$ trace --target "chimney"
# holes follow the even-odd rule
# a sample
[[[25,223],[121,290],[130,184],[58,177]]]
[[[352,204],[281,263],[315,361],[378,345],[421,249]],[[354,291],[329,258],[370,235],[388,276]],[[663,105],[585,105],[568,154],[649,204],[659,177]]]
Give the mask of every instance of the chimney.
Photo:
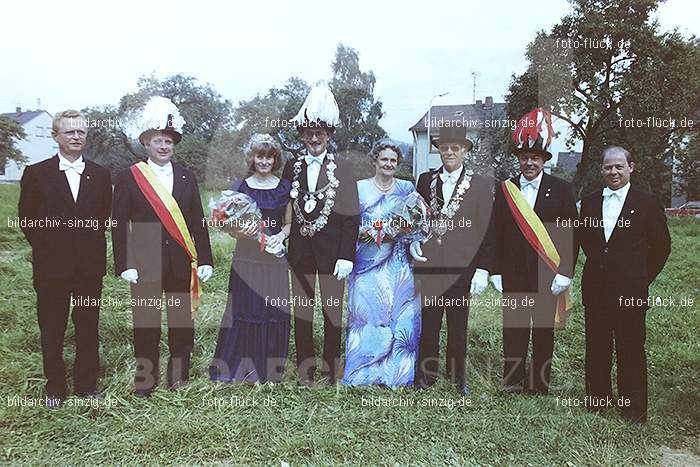
[[[485,99],[485,103],[484,107],[485,109],[489,109],[493,107],[493,100],[492,96],[487,96]]]
[[[22,111],[21,107],[17,106],[16,109],[16,113],[18,114],[22,113]]]

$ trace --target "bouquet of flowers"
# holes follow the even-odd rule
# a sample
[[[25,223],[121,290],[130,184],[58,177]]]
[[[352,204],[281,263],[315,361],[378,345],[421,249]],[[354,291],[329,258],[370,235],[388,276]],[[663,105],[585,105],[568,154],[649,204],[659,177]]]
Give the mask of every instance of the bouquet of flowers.
[[[401,240],[409,243],[415,240],[423,240],[431,237],[431,232],[429,219],[430,209],[423,199],[416,191],[406,196],[394,205],[388,216],[388,220],[379,219],[374,221],[371,229],[360,232],[359,241],[363,243],[375,243],[379,246],[387,237],[396,240]]]
[[[278,257],[282,257],[286,254],[284,246],[281,242],[276,248],[271,248],[266,241],[265,226],[263,221],[262,214],[255,201],[248,195],[236,191],[226,190],[222,192],[216,201],[212,197],[209,203],[211,224],[232,236],[238,238],[242,236],[242,230],[254,225],[258,226],[258,233],[256,237],[260,245],[260,252],[265,251]]]

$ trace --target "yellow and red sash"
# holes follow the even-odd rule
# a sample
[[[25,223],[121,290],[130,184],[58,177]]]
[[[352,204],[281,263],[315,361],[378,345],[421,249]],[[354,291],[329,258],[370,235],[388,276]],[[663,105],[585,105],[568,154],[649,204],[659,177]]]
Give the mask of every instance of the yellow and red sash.
[[[525,238],[539,256],[556,275],[559,271],[560,256],[543,223],[520,191],[512,181],[506,180],[500,186],[515,221]],[[557,306],[554,324],[558,327],[563,327],[572,304],[570,290],[567,289],[557,297]]]
[[[193,317],[198,306],[201,294],[197,274],[197,252],[183,215],[176,200],[166,189],[158,179],[156,175],[147,163],[140,162],[129,168],[137,185],[157,215],[166,230],[173,238],[186,252],[190,258],[191,264],[190,292],[192,317]]]

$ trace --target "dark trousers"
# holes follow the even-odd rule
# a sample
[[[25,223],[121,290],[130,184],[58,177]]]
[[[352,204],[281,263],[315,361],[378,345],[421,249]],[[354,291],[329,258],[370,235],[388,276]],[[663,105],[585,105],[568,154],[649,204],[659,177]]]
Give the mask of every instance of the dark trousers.
[[[554,340],[554,325],[557,297],[546,292],[541,294],[514,293],[508,294],[504,297],[508,303],[514,303],[513,307],[504,306],[502,310],[503,318],[503,351],[504,359],[503,382],[505,389],[510,392],[523,392],[546,395],[549,391]],[[532,333],[532,360],[529,366],[526,364],[530,339]],[[535,299],[531,307],[522,300]]]
[[[416,362],[416,372],[415,387],[426,388],[437,382],[438,368],[439,344],[443,313],[447,313],[447,336],[446,365],[447,379],[461,391],[466,385],[466,368],[467,334],[469,307],[469,281],[459,280],[446,290],[444,284],[449,282],[448,276],[439,275],[434,277],[425,276],[420,279],[422,299],[421,316],[421,333],[418,358]],[[451,300],[459,304],[450,306],[442,306],[437,304],[441,298]]]
[[[49,396],[64,398],[67,394],[66,370],[63,355],[63,344],[72,298],[74,304],[71,316],[75,329],[75,355],[73,375],[73,381],[76,394],[87,394],[95,391],[99,372],[99,336],[98,332],[100,303],[102,290],[102,276],[87,277],[73,276],[73,277],[34,282],[34,286],[37,294],[37,312],[40,331],[44,374],[47,380],[46,391]]]
[[[185,279],[178,278],[169,273],[165,273],[162,281],[144,281],[140,278],[137,284],[131,284],[131,290],[134,331],[134,350],[137,363],[137,369],[135,377],[135,390],[139,393],[148,394],[158,385],[160,378],[160,347],[162,306],[165,304],[167,311],[169,357],[167,371],[167,384],[172,388],[186,382],[189,377],[190,359],[194,341],[194,324],[191,314],[189,286],[190,282],[189,276]]]
[[[315,259],[311,257],[304,257],[292,267],[292,288],[294,304],[295,341],[299,378],[302,383],[309,383],[313,382],[316,369],[316,362],[313,341],[313,322],[316,276],[319,280],[322,310],[324,318],[324,329],[322,377],[326,378],[331,385],[336,383],[340,361],[342,314],[344,287],[345,282],[339,280],[332,275],[332,271],[319,271]]]
[[[647,386],[647,366],[645,350],[646,329],[645,324],[646,311],[642,309],[628,309],[613,306],[605,308],[586,307],[585,312],[586,346],[585,369],[587,395],[591,401],[588,408],[594,411],[606,406],[597,402],[608,398],[613,400],[611,375],[613,346],[615,350],[617,363],[617,385],[619,398],[624,402],[619,407],[623,416],[631,420],[642,422],[646,422],[648,401]]]

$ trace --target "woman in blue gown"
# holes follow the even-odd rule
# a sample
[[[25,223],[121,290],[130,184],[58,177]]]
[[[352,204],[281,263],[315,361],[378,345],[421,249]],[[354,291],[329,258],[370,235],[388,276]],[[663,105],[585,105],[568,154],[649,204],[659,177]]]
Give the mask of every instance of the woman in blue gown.
[[[229,282],[227,303],[221,325],[214,357],[209,369],[211,380],[231,382],[279,382],[282,378],[287,355],[290,326],[288,269],[286,258],[276,256],[267,251],[260,251],[260,244],[257,238],[258,229],[252,225],[241,229],[233,257]],[[262,213],[268,250],[273,251],[280,248],[284,239],[289,235],[291,212],[288,208],[291,185],[289,181],[277,177],[273,174],[282,164],[280,146],[268,135],[255,134],[251,139],[245,151],[251,174],[248,178],[235,182],[231,189],[248,195],[254,200]]]
[[[377,236],[378,220],[387,221],[393,209],[402,203],[409,194],[416,192],[411,182],[393,178],[402,156],[400,149],[389,141],[381,141],[375,145],[370,153],[376,172],[375,177],[358,181],[358,187],[361,215],[360,233],[353,270],[348,281],[348,311],[346,345],[346,359],[342,383],[349,385],[380,385],[394,387],[412,384],[420,334],[421,319],[420,315],[421,305],[419,294],[414,286],[413,275],[408,253],[408,242],[383,236],[379,245],[370,239]]]

